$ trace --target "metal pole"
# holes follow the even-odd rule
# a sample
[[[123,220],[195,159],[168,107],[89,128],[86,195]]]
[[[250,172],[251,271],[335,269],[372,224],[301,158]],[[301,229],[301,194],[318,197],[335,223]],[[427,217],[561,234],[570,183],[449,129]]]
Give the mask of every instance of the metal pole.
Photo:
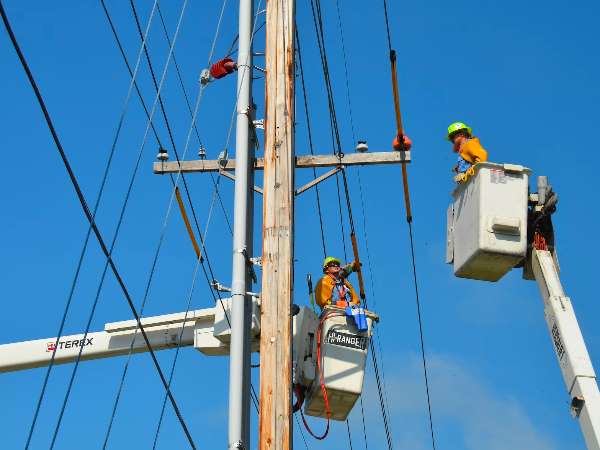
[[[237,87],[236,166],[235,174],[234,221],[232,273],[231,330],[230,361],[229,413],[228,448],[249,450],[250,446],[250,400],[249,391],[251,382],[250,375],[250,323],[249,318],[251,298],[246,294],[249,290],[248,262],[251,255],[252,245],[253,207],[252,196],[254,147],[250,145],[251,107],[252,59],[252,32],[253,4],[252,0],[240,0],[239,7],[238,76]]]

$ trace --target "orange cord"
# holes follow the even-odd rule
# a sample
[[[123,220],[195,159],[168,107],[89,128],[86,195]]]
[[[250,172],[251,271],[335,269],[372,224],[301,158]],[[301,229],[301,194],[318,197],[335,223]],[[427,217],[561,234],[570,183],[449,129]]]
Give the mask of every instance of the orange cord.
[[[307,422],[302,410],[300,410],[303,422],[308,432],[317,440],[322,440],[327,437],[330,427],[330,422],[331,412],[326,389],[324,382],[324,375],[322,363],[321,348],[321,340],[323,324],[325,320],[335,315],[342,315],[334,312],[330,312],[322,317],[320,320],[316,335],[317,347],[317,363],[320,379],[320,385],[324,400],[327,419],[327,424],[324,433],[320,436],[316,435],[310,428]]]

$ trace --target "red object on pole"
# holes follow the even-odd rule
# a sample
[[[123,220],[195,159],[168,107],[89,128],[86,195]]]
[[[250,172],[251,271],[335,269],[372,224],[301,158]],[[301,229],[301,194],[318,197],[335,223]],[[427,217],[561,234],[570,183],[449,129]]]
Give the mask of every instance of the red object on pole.
[[[225,58],[220,60],[213,64],[210,68],[210,74],[213,78],[218,79],[222,78],[229,74],[233,73],[237,69],[237,65],[235,61],[229,58]]]

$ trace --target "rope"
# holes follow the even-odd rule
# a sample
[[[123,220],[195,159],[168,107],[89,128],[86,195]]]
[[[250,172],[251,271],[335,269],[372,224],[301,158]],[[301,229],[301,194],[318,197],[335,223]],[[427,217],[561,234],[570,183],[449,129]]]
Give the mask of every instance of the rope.
[[[150,344],[146,332],[142,325],[138,314],[122,278],[107,248],[101,233],[94,220],[94,218],[64,150],[38,87],[22,52],[21,51],[1,1],[0,1],[0,13],[14,48],[25,71],[34,92],[54,141],[56,147],[62,160],[83,210],[87,220],[91,226],[105,256],[116,278],[119,285],[125,296],[129,306],[141,331],[157,371],[166,390],[177,415],[179,421],[192,448],[196,448],[178,407],[176,402],[169,389],[162,371]],[[29,445],[30,437],[27,444]]]

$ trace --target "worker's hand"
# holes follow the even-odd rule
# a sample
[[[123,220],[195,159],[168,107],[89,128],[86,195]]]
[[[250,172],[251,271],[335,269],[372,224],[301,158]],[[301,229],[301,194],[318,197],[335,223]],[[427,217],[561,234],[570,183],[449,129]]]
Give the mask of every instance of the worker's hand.
[[[355,260],[352,264],[352,270],[356,272],[359,271],[362,265],[362,264],[356,261]]]
[[[408,136],[406,135],[402,135],[403,143],[404,145],[404,150],[410,150],[412,146],[412,142]],[[394,150],[400,151],[403,149],[401,145],[400,146],[400,141],[399,137],[401,136],[396,136],[396,137],[393,142],[393,146]]]

